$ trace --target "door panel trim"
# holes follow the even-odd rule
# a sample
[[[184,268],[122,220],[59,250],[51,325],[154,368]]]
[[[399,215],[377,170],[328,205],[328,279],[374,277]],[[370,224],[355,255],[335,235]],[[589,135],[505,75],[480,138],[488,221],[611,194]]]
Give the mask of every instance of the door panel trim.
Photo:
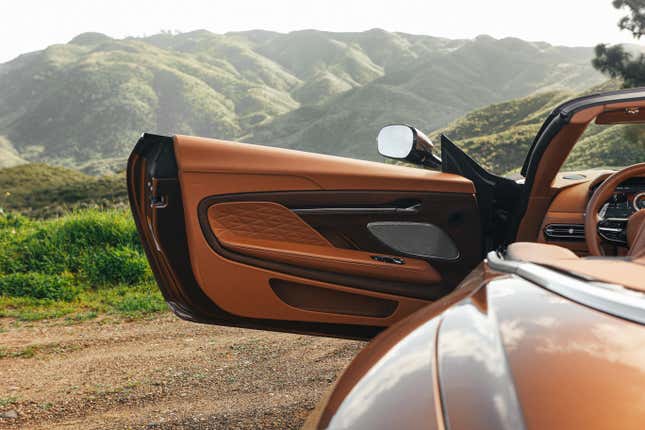
[[[349,275],[404,282],[434,284],[441,282],[441,275],[426,261],[412,258],[400,258],[404,263],[396,266],[373,258],[375,253],[351,249],[334,247],[319,233],[286,207],[278,203],[261,201],[221,202],[210,206],[208,210],[209,227],[224,248],[243,255],[255,257],[264,260],[290,264],[294,266]]]
[[[294,183],[308,183],[310,187],[328,190],[355,190],[359,189],[388,190],[415,190],[429,192],[475,194],[474,184],[468,179],[459,175],[410,167],[347,158],[266,146],[181,135],[174,136],[176,158],[179,166],[180,173],[226,174],[288,177]]]
[[[425,258],[443,260],[458,260],[460,255],[459,249],[450,236],[442,229],[434,224],[430,223],[396,221],[398,222],[372,222],[367,225],[368,230],[379,240],[391,248],[400,252],[421,258]]]
[[[286,265],[266,268],[268,262],[249,260],[246,264],[238,253],[227,254],[225,249],[217,248],[217,239],[209,243],[200,218],[199,204],[209,197],[245,193],[297,192],[293,208],[333,207],[389,206],[402,196],[434,195],[424,207],[434,222],[435,212],[441,216],[440,224],[450,226],[460,238],[458,244],[467,244],[469,254],[457,264],[444,265],[441,271],[447,273],[450,280],[438,285],[417,285],[422,290],[439,296],[448,293],[475,263],[479,263],[481,251],[481,228],[472,182],[461,176],[301,152],[193,137],[175,136],[171,147],[177,167],[171,174],[179,178],[189,259],[197,288],[214,303],[242,323],[265,319],[303,322],[305,326],[325,324],[346,324],[350,326],[368,326],[375,330],[389,326],[428,303],[428,299],[410,298],[410,283],[400,283],[402,294],[385,293],[373,290],[382,287],[391,290],[397,283],[355,276],[341,279],[332,272],[306,270],[301,273],[288,274],[283,270]],[[346,315],[299,309],[282,301],[270,287],[270,280],[276,278],[331,290],[397,301],[397,307],[392,315],[384,318]],[[308,214],[301,216],[336,247],[348,249],[373,249],[380,254],[381,244],[364,231],[368,220],[391,220],[394,214],[319,215]],[[157,230],[165,243],[160,246],[175,246],[171,231],[166,231],[160,226]],[[418,219],[425,215],[421,211],[417,214],[398,214],[393,218]],[[365,281],[365,287],[348,285],[349,278],[357,282]],[[330,276],[330,281],[312,279],[312,273],[317,276]],[[159,177],[151,169],[147,181]],[[343,218],[350,220],[347,224],[337,224]],[[386,199],[381,189],[391,193]],[[168,208],[151,210],[163,213]],[[347,229],[350,224],[359,234]],[[362,195],[370,198],[355,200]],[[347,192],[340,195],[336,190]]]
[[[342,285],[364,290],[426,300],[435,300],[449,293],[462,278],[461,274],[466,266],[466,272],[479,263],[479,252],[473,244],[478,242],[479,225],[475,228],[461,225],[454,229],[464,239],[469,241],[470,245],[456,261],[439,260],[430,258],[426,259],[441,275],[445,272],[451,275],[456,271],[457,275],[435,284],[389,281],[304,268],[245,255],[230,250],[222,245],[210,227],[208,216],[208,209],[215,204],[235,201],[254,202],[261,201],[276,202],[288,207],[309,207],[315,204],[327,206],[328,201],[355,206],[357,202],[363,206],[388,204],[395,200],[410,200],[426,202],[426,206],[416,214],[408,214],[410,220],[419,219],[430,215],[441,220],[445,227],[451,224],[454,213],[462,214],[471,211],[476,215],[476,205],[471,194],[433,193],[409,191],[321,191],[312,191],[297,191],[242,193],[215,195],[202,199],[198,206],[198,214],[199,224],[204,237],[214,252],[230,260],[257,267],[314,280]],[[386,247],[374,238],[375,253],[402,254]],[[400,220],[400,215],[394,218],[384,213],[382,220]],[[372,236],[367,229],[367,221],[364,226],[367,235]],[[444,204],[447,199],[455,204]],[[307,217],[306,222],[315,227],[311,222]],[[432,203],[443,201],[442,205]]]
[[[362,319],[352,323],[345,323],[318,321],[295,321],[266,318],[243,317],[227,312],[212,301],[200,287],[193,272],[189,252],[187,232],[185,227],[182,194],[176,172],[167,172],[159,173],[159,149],[173,140],[160,136],[145,134],[138,142],[128,160],[127,173],[128,192],[130,204],[136,226],[153,273],[166,302],[177,316],[188,321],[238,327],[367,340],[372,338],[386,327],[368,324]],[[168,205],[162,209],[150,207],[151,190],[146,184],[153,177],[160,179],[158,191],[167,197]],[[156,244],[152,231],[160,232]],[[149,228],[147,220],[152,223]]]
[[[208,208],[212,205],[206,200],[199,204],[199,223],[204,237],[214,252],[227,259],[250,266],[296,276],[307,279],[356,288],[367,291],[390,294],[398,296],[426,300],[435,300],[449,293],[453,289],[445,284],[428,285],[393,281],[385,281],[377,279],[340,274],[308,268],[304,268],[280,262],[270,261],[230,251],[222,245],[212,231],[208,219]],[[217,198],[225,199],[231,196],[217,196]]]
[[[297,208],[291,210],[299,215],[314,215],[347,214],[415,214],[419,212],[419,204],[418,202],[405,207],[331,207],[309,208]]]
[[[274,277],[268,281],[274,293],[283,301],[291,306],[305,310],[338,314],[377,318],[386,318],[392,316],[399,305],[397,301],[393,300],[340,291],[317,287],[303,283],[298,283],[286,281]]]

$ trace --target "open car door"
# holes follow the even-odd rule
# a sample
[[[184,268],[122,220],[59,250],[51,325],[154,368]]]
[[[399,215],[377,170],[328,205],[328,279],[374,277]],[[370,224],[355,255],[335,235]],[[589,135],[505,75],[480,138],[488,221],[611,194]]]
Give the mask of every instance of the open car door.
[[[131,154],[128,164],[128,188],[131,207],[149,262],[167,302],[176,314],[191,321],[262,329],[366,339],[423,306],[449,293],[480,261],[483,253],[480,217],[473,182],[461,176],[419,169],[254,145],[185,136],[168,137],[144,134]]]

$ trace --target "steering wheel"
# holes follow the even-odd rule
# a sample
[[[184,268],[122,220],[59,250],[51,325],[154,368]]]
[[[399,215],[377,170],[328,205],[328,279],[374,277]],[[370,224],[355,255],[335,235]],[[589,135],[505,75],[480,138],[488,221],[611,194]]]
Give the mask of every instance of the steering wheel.
[[[645,163],[639,163],[621,170],[609,176],[594,192],[586,207],[585,214],[585,238],[589,253],[593,256],[600,256],[604,254],[600,245],[602,236],[610,233],[616,237],[625,237],[629,255],[638,257],[645,252],[645,208],[634,213],[626,220],[604,220],[599,216],[599,212],[602,207],[612,196],[617,186],[630,178],[645,176]]]

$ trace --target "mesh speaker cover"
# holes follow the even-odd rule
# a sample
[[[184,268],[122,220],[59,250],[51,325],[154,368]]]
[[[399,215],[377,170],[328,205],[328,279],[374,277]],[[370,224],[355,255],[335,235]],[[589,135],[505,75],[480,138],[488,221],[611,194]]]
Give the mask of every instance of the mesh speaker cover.
[[[392,249],[407,255],[428,258],[454,260],[459,258],[459,251],[454,241],[440,228],[433,224],[427,223],[405,222],[374,222],[368,224],[367,227],[372,234],[381,242]]]

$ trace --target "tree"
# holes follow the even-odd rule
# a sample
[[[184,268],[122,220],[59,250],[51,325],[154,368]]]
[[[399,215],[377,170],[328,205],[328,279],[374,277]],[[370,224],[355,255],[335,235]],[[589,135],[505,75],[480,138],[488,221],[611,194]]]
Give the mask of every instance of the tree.
[[[634,38],[639,39],[645,32],[645,0],[613,0],[613,6],[617,9],[628,8],[630,15],[624,17],[619,21],[618,25],[621,30],[628,30],[633,34]]]
[[[619,78],[623,80],[623,87],[627,87],[645,86],[645,54],[640,54],[636,57],[630,53],[625,51],[621,45],[609,46],[605,44],[600,44],[595,47],[595,53],[596,57],[592,60],[592,64],[596,69],[613,78]],[[635,39],[640,39],[645,33],[645,0],[614,0],[612,4],[615,8],[620,9],[626,8],[629,14],[625,16],[618,21],[618,27],[622,30],[630,31]]]

